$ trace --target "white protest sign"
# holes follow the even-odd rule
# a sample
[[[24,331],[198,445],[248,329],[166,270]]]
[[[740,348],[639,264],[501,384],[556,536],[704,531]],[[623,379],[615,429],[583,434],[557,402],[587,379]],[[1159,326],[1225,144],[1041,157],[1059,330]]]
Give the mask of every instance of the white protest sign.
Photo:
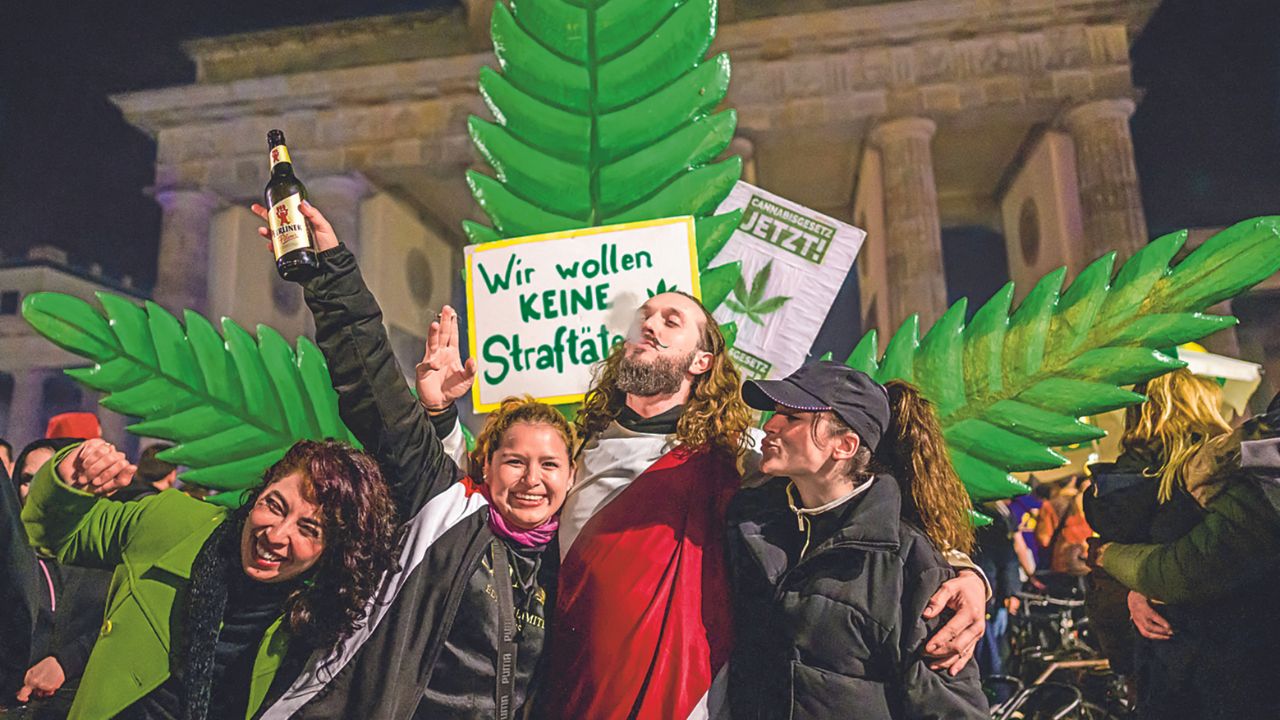
[[[742,222],[713,262],[718,265],[737,260],[742,261],[742,277],[732,293],[714,314],[719,322],[735,322],[739,330],[730,353],[744,376],[757,379],[785,377],[802,365],[866,237],[865,231],[740,181],[717,209],[717,214],[743,209]]]
[[[477,412],[490,412],[507,396],[527,393],[545,402],[560,404],[580,401],[591,383],[592,366],[607,356],[611,346],[624,339],[640,306],[653,294],[675,288],[699,297],[695,232],[691,216],[553,233],[468,246],[464,249],[470,352],[479,365],[472,398]]]

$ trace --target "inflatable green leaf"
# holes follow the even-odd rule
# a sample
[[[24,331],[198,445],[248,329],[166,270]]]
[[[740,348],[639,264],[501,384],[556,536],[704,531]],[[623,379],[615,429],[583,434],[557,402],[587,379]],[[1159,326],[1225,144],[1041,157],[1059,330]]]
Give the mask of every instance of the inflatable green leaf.
[[[148,301],[143,309],[127,299],[107,293],[96,294],[103,311],[80,299],[57,293],[34,293],[23,300],[23,317],[38,332],[62,348],[95,362],[92,367],[65,371],[70,377],[104,394],[100,404],[112,411],[144,419],[127,429],[138,435],[168,440],[177,444],[159,455],[162,460],[189,467],[182,480],[217,490],[239,490],[256,484],[264,471],[298,440],[334,438],[357,444],[338,414],[337,398],[322,353],[308,338],[299,338],[296,353],[276,331],[259,325],[257,340],[230,319],[223,319],[221,336],[206,318],[189,310],[185,314],[185,326],[160,306]]]
[[[492,228],[467,221],[463,226],[471,242],[480,243],[509,237],[681,215],[696,216],[703,301],[712,310],[726,298],[740,277],[740,263],[708,267],[740,221],[740,212],[711,215],[739,179],[742,165],[738,156],[712,163],[731,142],[737,124],[735,111],[712,112],[727,93],[730,70],[727,54],[705,59],[715,33],[716,0],[517,0],[495,4],[490,32],[502,73],[486,68],[480,72],[479,89],[497,122],[470,117],[469,128],[473,143],[492,168],[495,178],[472,170],[466,175],[474,197],[492,222]]]
[[[1077,418],[1141,402],[1143,397],[1120,387],[1148,380],[1185,364],[1160,351],[1234,325],[1235,318],[1202,314],[1210,305],[1235,295],[1280,270],[1280,217],[1265,217],[1242,222],[1212,237],[1175,266],[1169,264],[1187,240],[1185,231],[1158,238],[1136,253],[1112,279],[1114,252],[1093,262],[1064,290],[1065,268],[1046,275],[1010,314],[1013,286],[1007,285],[965,321],[966,300],[957,301],[920,340],[918,317],[911,316],[891,339],[882,357],[876,358],[876,331],[867,333],[846,361],[882,382],[899,378],[918,385],[937,407],[954,464],[975,502],[1008,497],[1027,491],[1007,472],[1049,469],[1067,462],[1053,447],[1097,439],[1105,433]]]

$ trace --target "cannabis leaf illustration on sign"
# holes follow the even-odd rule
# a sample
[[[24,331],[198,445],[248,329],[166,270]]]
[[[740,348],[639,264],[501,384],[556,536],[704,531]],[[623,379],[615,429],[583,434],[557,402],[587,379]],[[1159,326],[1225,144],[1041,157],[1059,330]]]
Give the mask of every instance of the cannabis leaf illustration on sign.
[[[750,288],[746,287],[740,275],[732,292],[732,297],[725,300],[726,306],[732,311],[745,315],[752,321],[762,326],[765,324],[763,316],[776,312],[791,298],[787,296],[778,296],[766,299],[763,297],[772,271],[772,260],[758,272],[753,280]]]
[[[663,278],[654,289],[648,290],[647,291],[649,299],[659,294],[671,292],[676,292],[679,290],[677,286],[673,284],[669,286]]]

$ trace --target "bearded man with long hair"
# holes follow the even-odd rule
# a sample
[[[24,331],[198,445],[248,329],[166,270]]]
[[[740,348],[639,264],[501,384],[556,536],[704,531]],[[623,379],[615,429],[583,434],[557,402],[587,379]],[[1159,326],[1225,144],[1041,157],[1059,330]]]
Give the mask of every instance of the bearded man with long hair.
[[[728,713],[724,698],[732,634],[724,544],[728,501],[745,482],[758,480],[758,458],[750,432],[752,414],[740,395],[741,377],[727,353],[727,344],[711,314],[693,296],[671,291],[654,296],[641,307],[627,341],[615,346],[601,365],[576,417],[581,444],[575,454],[576,480],[561,513],[558,537],[561,565],[549,664],[537,702],[539,717],[656,720],[721,717]],[[932,618],[949,606],[956,616],[929,641],[935,669],[959,672],[983,631],[986,587],[979,574],[966,572],[943,586],[926,611]],[[470,381],[454,383],[448,395],[424,393],[421,402],[437,410],[466,393]]]

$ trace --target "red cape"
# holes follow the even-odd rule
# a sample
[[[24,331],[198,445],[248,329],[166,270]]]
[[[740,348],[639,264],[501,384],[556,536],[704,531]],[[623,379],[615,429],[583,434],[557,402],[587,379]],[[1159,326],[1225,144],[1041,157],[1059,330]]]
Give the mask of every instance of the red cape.
[[[691,452],[680,447],[664,455],[588,521],[562,562],[543,715],[551,718],[679,720],[689,717],[727,661],[731,647],[731,624],[724,550],[726,505],[741,483],[734,458],[722,452]]]

